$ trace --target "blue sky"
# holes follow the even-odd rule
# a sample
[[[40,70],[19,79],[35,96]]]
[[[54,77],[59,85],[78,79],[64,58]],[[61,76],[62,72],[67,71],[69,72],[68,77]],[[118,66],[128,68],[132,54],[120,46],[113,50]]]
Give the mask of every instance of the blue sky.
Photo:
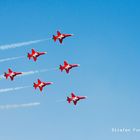
[[[40,106],[29,108],[23,108],[7,110],[0,110],[0,139],[5,140],[36,140],[40,139],[63,140],[67,139],[88,140],[96,139],[97,140],[133,140],[131,139],[139,140],[140,133],[119,133],[115,134],[111,132],[111,128],[140,128],[139,120],[140,116],[140,102],[139,104],[140,92],[140,42],[139,38],[140,28],[140,3],[136,0],[105,0],[91,0],[87,1],[81,0],[58,0],[42,0],[18,1],[2,0],[0,3],[0,45],[9,44],[20,42],[49,38],[59,30],[64,33],[74,33],[73,37],[65,39],[63,44],[55,43],[52,40],[19,48],[0,51],[1,52],[0,59],[26,55],[33,47],[38,51],[47,51],[48,53],[44,56],[40,57],[36,64],[26,58],[8,62],[0,63],[0,75],[10,67],[16,71],[25,71],[47,69],[58,67],[65,59],[70,63],[79,63],[81,66],[72,70],[69,75],[60,72],[59,70],[16,78],[14,82],[3,80],[0,81],[0,89],[13,87],[26,86],[32,86],[33,82],[39,78],[43,81],[54,81],[53,85],[46,87],[42,93],[31,88],[0,94],[0,104],[19,104],[33,102],[41,102]],[[70,105],[65,102],[57,102],[64,99],[73,91],[78,95],[83,95],[88,96],[87,100],[79,102],[77,106]]]

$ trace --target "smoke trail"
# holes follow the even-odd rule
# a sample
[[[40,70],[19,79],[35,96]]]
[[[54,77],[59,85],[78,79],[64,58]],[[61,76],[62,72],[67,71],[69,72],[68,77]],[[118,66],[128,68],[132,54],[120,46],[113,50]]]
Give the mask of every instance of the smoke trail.
[[[59,69],[57,68],[53,68],[51,69],[47,69],[37,70],[33,71],[23,72],[22,75],[18,75],[20,76],[24,76],[34,74],[45,72],[55,70]]]
[[[56,68],[46,69],[40,70],[40,72],[44,72],[49,71],[58,70],[58,67],[54,67]]]
[[[0,59],[0,63],[8,61],[14,60],[26,57],[24,56],[20,56],[18,57],[14,57],[2,59]]]
[[[0,109],[3,110],[8,109],[12,109],[23,108],[34,107],[40,105],[40,103],[38,102],[34,102],[30,103],[22,104],[18,104],[4,105],[0,105]]]
[[[17,77],[19,77],[31,75],[35,74],[49,71],[58,70],[57,66],[56,68],[47,69],[37,70],[32,71],[34,70],[26,72],[22,72],[22,74]],[[5,79],[4,75],[2,75],[4,74],[0,75],[0,80]]]
[[[0,80],[5,78],[4,75],[0,75]]]
[[[34,44],[48,40],[52,39],[50,38],[46,39],[43,39],[31,41],[24,42],[12,44],[6,45],[2,45],[0,46],[0,50],[12,49],[13,47],[13,49],[19,47],[25,46],[29,45]]]
[[[20,87],[10,88],[0,89],[0,93],[3,93],[12,91],[19,90],[32,87],[33,86],[22,86],[24,87]]]

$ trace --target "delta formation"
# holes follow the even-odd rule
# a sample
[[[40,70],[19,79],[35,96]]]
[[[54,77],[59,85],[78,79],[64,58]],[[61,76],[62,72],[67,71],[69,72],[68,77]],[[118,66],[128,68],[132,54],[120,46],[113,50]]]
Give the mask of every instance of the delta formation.
[[[65,60],[63,65],[59,65],[59,69],[62,73],[65,70],[68,75],[70,71],[70,70],[76,67],[78,67],[81,65],[77,64],[70,64]],[[44,55],[48,52],[39,52],[34,50],[36,49],[32,49],[31,52],[32,53],[27,53],[27,56],[29,60],[33,59],[34,62],[36,62],[40,56]],[[67,97],[66,101],[69,103],[73,102],[74,105],[76,105],[79,100],[85,99],[88,97],[84,96],[78,96],[74,94],[76,93],[72,92],[70,97]],[[14,71],[10,68],[9,67],[7,74],[5,71],[4,73],[4,77],[7,79],[11,78],[11,81],[14,81],[14,78],[19,75],[21,75],[24,73],[22,72],[16,72]],[[34,82],[33,85],[34,89],[38,89],[37,88],[42,92],[43,88],[49,85],[51,85],[54,83],[52,82],[42,82],[38,77],[37,82],[38,83]],[[59,32],[61,31],[57,31],[57,35],[53,35],[52,39],[53,39],[55,43],[58,40],[62,45],[63,39],[64,39],[68,37],[73,36],[73,34],[63,34]]]

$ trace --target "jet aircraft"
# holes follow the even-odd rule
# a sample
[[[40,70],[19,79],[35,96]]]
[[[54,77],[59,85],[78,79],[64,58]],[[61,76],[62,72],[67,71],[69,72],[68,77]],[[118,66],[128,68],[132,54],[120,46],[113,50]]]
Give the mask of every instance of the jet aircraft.
[[[27,56],[29,59],[29,61],[32,57],[35,62],[37,59],[37,57],[40,57],[38,56],[46,54],[46,52],[37,52],[33,49],[32,48],[32,53],[30,54],[29,52]]]
[[[8,72],[7,74],[5,71],[4,75],[7,80],[9,76],[11,80],[14,80],[14,77],[18,75],[22,74],[22,72],[13,72],[9,67]]]
[[[58,40],[60,40],[58,41],[62,44],[64,38],[74,35],[72,34],[62,34],[58,31],[57,30],[57,35],[55,35],[57,36],[53,35],[53,39],[55,43],[57,39]]]
[[[61,71],[61,73],[64,69],[66,72],[67,73],[69,73],[70,69],[72,69],[72,68],[80,66],[79,64],[68,64],[68,62],[66,61],[64,61],[64,66],[60,65],[59,68]]]
[[[75,106],[79,100],[87,98],[86,96],[77,96],[73,93],[71,93],[71,97],[67,97],[68,104],[69,102],[70,104],[72,100]]]
[[[40,78],[39,80],[38,78],[38,83],[34,83],[33,86],[35,89],[37,88],[41,89],[39,90],[42,91],[44,87],[48,85],[53,84],[53,82],[41,82]]]

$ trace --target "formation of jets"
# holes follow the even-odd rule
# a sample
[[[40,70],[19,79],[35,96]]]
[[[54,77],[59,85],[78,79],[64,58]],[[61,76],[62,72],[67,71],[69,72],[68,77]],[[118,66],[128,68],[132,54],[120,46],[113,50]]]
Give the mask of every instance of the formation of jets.
[[[59,68],[61,72],[64,70],[65,70],[67,74],[69,73],[71,69],[75,67],[79,67],[81,65],[77,64],[70,64],[66,61],[64,61],[64,65],[59,65]],[[53,82],[43,82],[39,79],[37,79],[37,83],[35,83],[34,81],[33,86],[36,90],[38,87],[41,92],[42,92],[43,88],[46,86],[53,84]],[[30,61],[31,57],[34,61],[37,61],[37,58],[42,55],[46,54],[46,52],[38,52],[33,49],[32,48],[31,53],[28,53],[27,56],[29,59]],[[68,103],[69,103],[73,102],[74,104],[75,105],[76,105],[78,101],[82,99],[86,99],[86,96],[77,96],[73,93],[71,93],[71,97],[67,97],[67,99]],[[55,43],[56,40],[60,40],[58,41],[62,44],[64,38],[71,36],[73,35],[71,34],[62,34],[58,31],[57,30],[57,35],[55,36],[54,34],[52,39],[53,39]],[[20,75],[23,73],[21,72],[13,72],[9,67],[8,72],[7,74],[5,71],[4,76],[7,80],[9,76],[12,82],[13,81],[15,76]]]

